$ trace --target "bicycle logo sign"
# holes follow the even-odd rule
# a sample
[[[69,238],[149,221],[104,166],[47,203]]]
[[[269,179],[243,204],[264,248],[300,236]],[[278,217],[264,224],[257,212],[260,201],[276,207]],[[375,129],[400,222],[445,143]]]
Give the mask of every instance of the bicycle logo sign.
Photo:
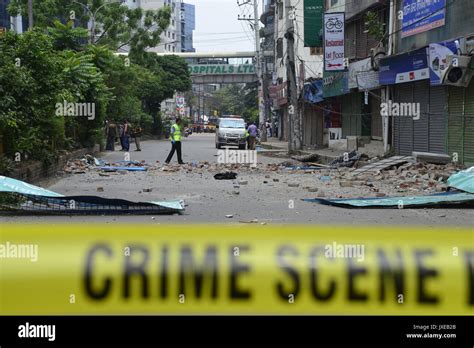
[[[331,17],[333,18],[328,18],[325,27],[329,30],[333,30],[334,28],[338,30],[342,29],[344,25],[344,23],[337,17]]]

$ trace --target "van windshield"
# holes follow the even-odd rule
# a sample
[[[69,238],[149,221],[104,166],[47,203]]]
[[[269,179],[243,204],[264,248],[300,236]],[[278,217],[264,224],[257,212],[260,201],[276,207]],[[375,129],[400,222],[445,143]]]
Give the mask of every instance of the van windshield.
[[[234,128],[245,129],[245,124],[244,120],[238,120],[222,119],[220,122],[220,127],[223,128]]]

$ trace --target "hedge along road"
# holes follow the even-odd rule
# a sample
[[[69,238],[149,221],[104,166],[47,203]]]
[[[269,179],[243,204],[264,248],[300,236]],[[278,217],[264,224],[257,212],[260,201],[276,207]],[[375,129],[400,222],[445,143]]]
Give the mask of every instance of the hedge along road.
[[[65,195],[97,195],[110,198],[121,198],[134,201],[184,200],[188,205],[183,215],[163,216],[133,216],[129,215],[105,216],[0,216],[1,220],[7,222],[68,222],[145,223],[157,224],[162,223],[238,223],[253,221],[257,223],[280,224],[292,223],[332,225],[336,224],[381,225],[422,225],[433,227],[442,225],[463,226],[473,226],[474,210],[462,209],[395,209],[344,209],[300,201],[305,198],[315,198],[322,190],[328,198],[337,194],[358,196],[373,195],[366,186],[342,188],[335,182],[328,184],[319,180],[320,174],[291,174],[284,172],[262,171],[268,163],[280,163],[283,159],[258,155],[259,164],[257,173],[237,170],[239,175],[236,181],[228,180],[218,181],[213,178],[214,172],[203,170],[201,174],[197,171],[164,172],[160,170],[122,174],[112,174],[107,177],[100,176],[97,171],[90,171],[85,174],[65,175],[53,181],[40,183],[41,186]],[[217,150],[214,143],[214,134],[195,134],[183,139],[183,156],[185,162],[202,161],[217,162]],[[131,145],[131,159],[153,164],[158,160],[163,163],[170,149],[169,141],[145,141],[142,145],[142,152],[134,152],[134,144]],[[124,159],[124,152],[102,153],[101,158],[112,161]],[[318,192],[309,192],[306,186],[317,188]],[[234,187],[234,183],[241,182],[239,189]],[[103,188],[103,192],[98,192],[98,188]],[[145,193],[143,189],[153,189]]]

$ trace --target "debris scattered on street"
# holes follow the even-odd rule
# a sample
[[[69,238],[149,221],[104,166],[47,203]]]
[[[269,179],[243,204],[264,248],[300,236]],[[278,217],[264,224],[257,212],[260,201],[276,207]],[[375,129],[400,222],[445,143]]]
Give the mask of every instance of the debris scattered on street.
[[[447,181],[450,191],[427,195],[407,196],[389,197],[384,193],[376,193],[376,198],[371,197],[351,199],[304,199],[304,201],[313,202],[322,204],[348,208],[393,208],[397,209],[414,208],[434,208],[457,207],[474,207],[474,166],[466,170],[461,171],[450,176]],[[433,181],[440,175],[435,172],[430,173],[430,175],[422,174],[427,166],[434,168],[429,164],[417,163],[404,168],[413,170],[417,168],[419,173],[411,175],[414,177],[420,176],[421,179],[428,180],[428,185],[422,185],[423,191],[434,188],[439,189],[439,181]],[[420,186],[421,181],[416,180],[414,181],[400,183],[399,187],[406,189],[416,186]],[[344,187],[351,182],[341,181],[340,185]]]
[[[329,165],[334,168],[345,167],[353,167],[358,161],[363,160],[367,160],[368,156],[364,154],[360,154],[356,151],[352,151],[352,152],[345,154],[342,155],[330,162]]]
[[[214,179],[219,180],[233,180],[237,178],[237,173],[233,172],[227,172],[223,173],[219,173],[215,175],[214,174]]]

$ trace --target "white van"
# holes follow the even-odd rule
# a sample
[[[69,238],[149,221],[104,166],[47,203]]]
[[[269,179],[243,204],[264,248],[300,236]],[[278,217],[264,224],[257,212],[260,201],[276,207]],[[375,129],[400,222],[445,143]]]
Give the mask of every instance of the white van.
[[[215,144],[217,149],[219,149],[223,146],[237,146],[241,149],[246,149],[246,125],[244,120],[240,118],[220,118],[218,124],[216,128]]]

